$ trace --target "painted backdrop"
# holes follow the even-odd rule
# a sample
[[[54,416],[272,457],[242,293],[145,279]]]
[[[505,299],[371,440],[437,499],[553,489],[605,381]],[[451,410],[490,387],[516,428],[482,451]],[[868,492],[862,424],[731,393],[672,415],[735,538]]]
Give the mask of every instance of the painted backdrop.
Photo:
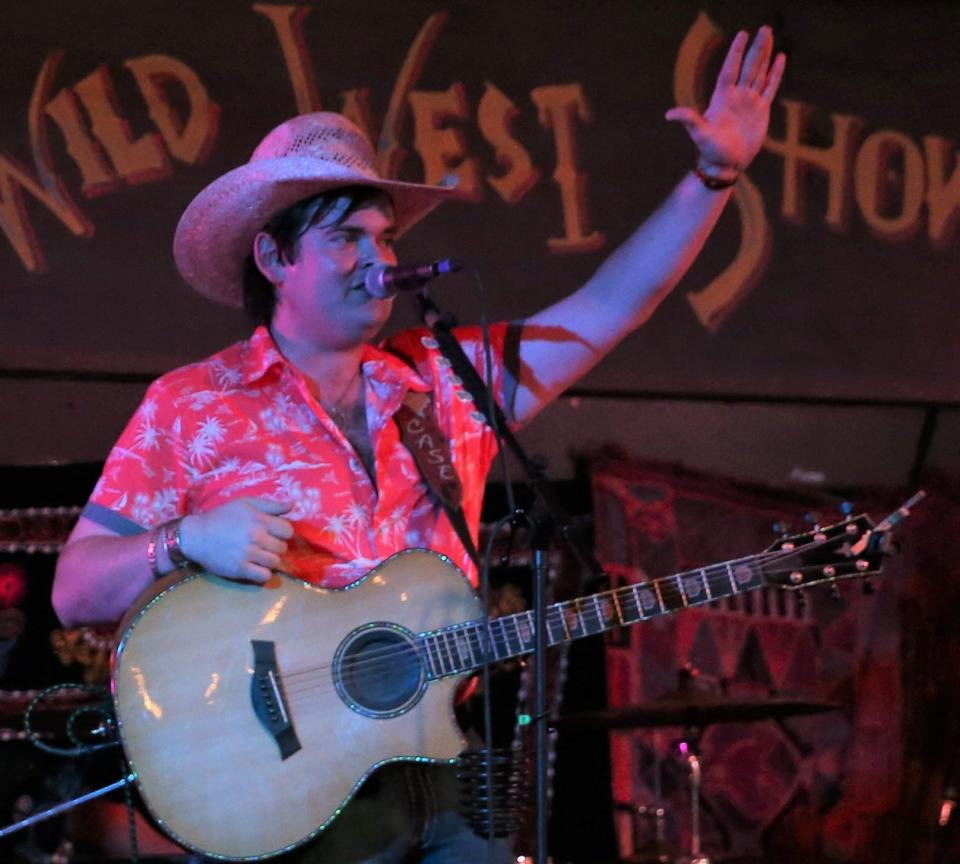
[[[522,316],[577,286],[692,164],[693,149],[682,129],[661,119],[674,103],[700,104],[735,28],[772,22],[791,63],[774,109],[770,137],[701,261],[655,319],[592,375],[586,385],[598,389],[956,400],[960,389],[956,309],[960,183],[955,144],[960,122],[948,99],[959,72],[960,7],[953,4],[741,2],[425,3],[386,4],[364,0],[279,4],[206,1],[182,7],[160,1],[78,0],[67,5],[39,0],[4,6],[0,146],[0,366],[5,384],[19,376],[65,373],[97,380],[152,374],[203,355],[245,332],[244,320],[195,298],[172,267],[169,242],[180,211],[203,184],[246,159],[265,131],[295,112],[323,107],[345,111],[371,133],[386,172],[403,178],[456,181],[462,197],[403,243],[407,259],[460,255],[481,272],[495,316]],[[437,285],[436,295],[467,321],[478,318],[481,303],[471,278]]]

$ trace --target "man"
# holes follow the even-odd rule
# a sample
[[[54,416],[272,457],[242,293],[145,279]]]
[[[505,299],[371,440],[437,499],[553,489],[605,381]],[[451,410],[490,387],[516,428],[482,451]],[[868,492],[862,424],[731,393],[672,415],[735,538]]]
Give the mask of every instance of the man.
[[[492,435],[424,332],[404,332],[379,349],[369,345],[389,316],[392,300],[371,296],[364,279],[371,267],[395,264],[394,240],[448,196],[446,191],[377,177],[370,143],[342,116],[323,113],[295,118],[269,133],[247,164],[217,179],[192,202],[178,226],[174,251],[180,272],[201,294],[238,306],[243,295],[262,323],[250,340],[157,380],[107,461],[103,475],[58,562],[53,600],[64,624],[117,621],[154,579],[188,562],[228,579],[263,583],[277,570],[333,588],[349,585],[382,560],[407,547],[435,548],[473,575],[470,558],[400,435],[395,418],[413,394],[429,394],[429,414],[451,444],[451,461],[459,476],[467,525],[475,538],[485,477],[495,447]],[[729,199],[732,186],[762,145],[785,59],[773,54],[770,28],[762,28],[750,48],[744,31],[734,38],[704,116],[688,108],[671,108],[666,117],[684,124],[699,151],[698,163],[655,214],[576,293],[522,322],[516,369],[506,361],[509,329],[501,324],[491,332],[494,389],[512,424],[521,425],[591,368],[649,315],[690,266]],[[296,853],[311,861],[402,861],[483,861],[483,845],[458,818],[449,770],[390,766],[377,774],[383,788],[359,796],[319,839]],[[468,328],[459,333],[475,366],[486,374],[480,334]]]

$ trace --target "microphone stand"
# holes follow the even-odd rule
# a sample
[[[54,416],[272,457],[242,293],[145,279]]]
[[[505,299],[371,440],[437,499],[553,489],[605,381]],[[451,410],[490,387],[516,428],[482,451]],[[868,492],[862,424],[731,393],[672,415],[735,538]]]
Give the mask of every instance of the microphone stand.
[[[452,330],[457,324],[452,315],[441,311],[429,297],[425,286],[415,295],[421,318],[433,335],[443,356],[450,362],[452,370],[498,437],[509,447],[521,465],[539,506],[534,507],[541,513],[534,518],[517,511],[515,515],[530,525],[534,586],[534,664],[535,698],[534,713],[531,722],[535,723],[536,775],[536,864],[547,864],[547,852],[546,648],[547,644],[546,617],[546,599],[547,551],[554,535],[558,534],[568,545],[580,564],[588,569],[594,577],[603,577],[603,571],[590,549],[586,548],[545,479],[546,461],[541,457],[529,457],[509,427],[502,409],[492,397],[485,381],[466,355]],[[488,687],[484,693],[484,699],[489,701],[490,695]]]

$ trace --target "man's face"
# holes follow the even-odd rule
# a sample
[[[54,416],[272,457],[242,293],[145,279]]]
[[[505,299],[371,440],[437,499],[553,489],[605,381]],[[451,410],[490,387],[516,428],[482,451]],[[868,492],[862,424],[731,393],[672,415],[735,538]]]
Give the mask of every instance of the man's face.
[[[311,226],[298,240],[293,260],[283,260],[283,283],[277,286],[278,302],[272,325],[287,337],[307,342],[320,349],[339,349],[355,347],[373,338],[387,321],[392,308],[392,299],[373,298],[364,288],[364,279],[367,271],[376,264],[397,264],[393,246],[396,231],[392,205],[386,195],[375,198],[339,222],[349,203],[347,198],[340,199],[318,223]]]

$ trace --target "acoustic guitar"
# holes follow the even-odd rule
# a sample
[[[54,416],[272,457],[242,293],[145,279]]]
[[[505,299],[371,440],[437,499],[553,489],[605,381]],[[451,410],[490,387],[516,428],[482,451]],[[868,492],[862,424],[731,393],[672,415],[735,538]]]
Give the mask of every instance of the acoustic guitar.
[[[125,618],[113,659],[112,692],[121,742],[146,806],[158,825],[180,844],[199,853],[230,860],[254,860],[290,850],[328,828],[372,771],[396,759],[452,764],[465,743],[453,717],[454,690],[463,678],[484,663],[522,656],[533,651],[534,619],[530,611],[495,618],[485,629],[477,597],[461,572],[446,557],[416,548],[394,555],[347,589],[326,590],[280,574],[261,587],[206,574],[175,575],[159,581]],[[813,532],[782,539],[763,553],[550,605],[546,617],[547,641],[551,646],[768,586],[796,589],[879,572],[888,522],[876,527],[864,515]]]

